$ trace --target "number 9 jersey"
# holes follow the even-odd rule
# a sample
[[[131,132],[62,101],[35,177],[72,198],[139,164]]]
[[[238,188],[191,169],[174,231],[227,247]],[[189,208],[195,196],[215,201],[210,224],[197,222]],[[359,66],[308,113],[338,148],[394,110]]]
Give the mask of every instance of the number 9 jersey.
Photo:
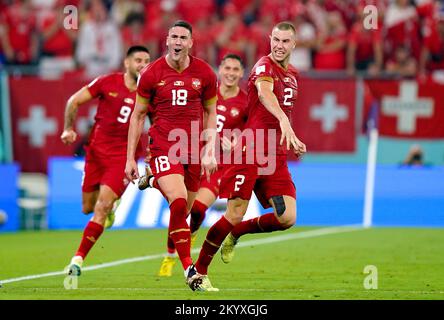
[[[126,159],[127,139],[131,114],[135,105],[136,95],[136,91],[131,91],[126,87],[123,73],[114,73],[97,77],[86,87],[93,98],[98,98],[99,102],[94,120],[95,122],[90,134],[89,141],[86,150],[94,153],[95,156],[108,158],[117,157],[121,157]],[[138,157],[144,155],[140,142],[136,153]]]

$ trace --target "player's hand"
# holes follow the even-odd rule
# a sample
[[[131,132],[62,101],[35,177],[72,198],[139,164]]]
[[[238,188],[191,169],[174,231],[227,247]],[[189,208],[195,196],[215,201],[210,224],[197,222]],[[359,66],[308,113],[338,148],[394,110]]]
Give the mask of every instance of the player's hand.
[[[75,141],[77,137],[77,133],[74,130],[70,129],[66,129],[68,130],[64,130],[61,136],[61,139],[64,144],[71,144]]]
[[[139,178],[138,167],[136,162],[134,159],[130,160],[127,159],[125,168],[125,172],[126,176],[131,183],[134,184],[134,180],[138,179]]]
[[[295,144],[292,143],[292,148],[296,156],[298,156],[298,157],[305,153],[306,153],[306,145],[303,143],[295,136]]]
[[[205,174],[208,182],[210,181],[210,177],[217,169],[217,162],[215,157],[210,155],[204,155],[201,160],[201,175],[204,174]]]
[[[287,150],[290,150],[290,148],[293,148],[294,150],[299,149],[300,146],[297,144],[299,140],[296,136],[291,126],[289,119],[285,116],[280,122],[280,126],[282,134],[281,137],[280,141],[280,145],[282,145],[284,141],[286,142]]]

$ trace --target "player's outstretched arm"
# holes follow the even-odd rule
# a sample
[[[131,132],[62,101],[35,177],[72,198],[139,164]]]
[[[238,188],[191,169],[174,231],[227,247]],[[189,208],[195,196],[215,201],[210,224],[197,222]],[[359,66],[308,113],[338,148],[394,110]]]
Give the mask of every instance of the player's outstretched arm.
[[[273,83],[269,81],[265,80],[258,79],[256,82],[256,87],[258,91],[258,96],[261,102],[268,111],[275,117],[279,120],[281,130],[282,134],[281,136],[280,145],[282,145],[285,140],[287,146],[287,150],[293,149],[296,155],[300,155],[306,152],[306,147],[296,136],[291,126],[290,122],[288,118],[280,106],[277,98],[273,92]]]
[[[125,169],[125,173],[130,182],[134,183],[133,180],[139,178],[139,175],[137,165],[135,158],[135,154],[137,147],[143,128],[145,120],[146,115],[148,111],[148,100],[140,95],[137,95],[136,100],[135,107],[130,118],[130,121],[128,135],[127,156],[127,160]]]
[[[87,87],[84,87],[78,91],[69,98],[66,105],[65,109],[64,122],[64,130],[61,136],[61,139],[64,144],[72,144],[77,139],[77,134],[74,130],[74,124],[79,106],[93,99],[93,97],[89,91]]]

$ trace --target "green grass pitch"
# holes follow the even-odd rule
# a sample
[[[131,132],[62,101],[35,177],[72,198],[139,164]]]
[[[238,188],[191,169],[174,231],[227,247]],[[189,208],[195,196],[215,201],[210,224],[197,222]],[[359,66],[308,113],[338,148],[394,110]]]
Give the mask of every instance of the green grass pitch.
[[[193,292],[186,286],[180,262],[175,265],[173,277],[161,278],[156,276],[166,244],[166,230],[149,229],[145,230],[106,230],[85,261],[84,267],[136,257],[151,256],[139,261],[85,271],[78,280],[78,290],[66,290],[63,285],[64,275],[59,275],[11,282],[5,280],[63,270],[79,244],[81,231],[50,231],[20,232],[13,234],[0,234],[0,281],[5,281],[0,289],[0,300],[13,299],[182,299],[189,300],[202,299],[241,300],[282,299],[286,300],[305,299],[444,299],[444,229],[396,228],[344,229],[294,227],[289,230],[270,234],[248,235],[242,238],[234,259],[231,264],[224,264],[217,253],[209,270],[209,276],[214,286],[220,288],[219,292]],[[364,282],[368,274],[363,273],[367,264],[377,267],[377,289],[364,289]],[[195,246],[200,246],[208,229],[202,229]],[[316,230],[338,230],[334,232],[318,235]],[[192,256],[195,260],[198,254],[195,249]]]

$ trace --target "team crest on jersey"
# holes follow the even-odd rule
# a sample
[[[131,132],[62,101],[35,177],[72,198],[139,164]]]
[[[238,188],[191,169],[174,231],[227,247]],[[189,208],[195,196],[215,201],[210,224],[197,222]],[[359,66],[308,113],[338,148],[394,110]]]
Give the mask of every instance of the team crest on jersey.
[[[237,117],[239,114],[239,110],[236,108],[232,108],[230,112],[231,116],[233,117]]]
[[[116,92],[109,92],[108,94],[113,97],[117,97],[118,95],[118,93]]]
[[[157,86],[164,86],[165,84],[165,80],[161,80],[161,81],[157,83]]]
[[[218,105],[217,108],[217,110],[224,112],[228,109],[226,107],[222,105]]]
[[[174,86],[184,86],[184,82],[182,81],[175,81],[174,84]]]
[[[291,82],[291,78],[290,77],[286,77],[282,80],[285,82]]]
[[[197,90],[201,88],[201,83],[200,79],[194,78],[192,78],[192,87]]]
[[[126,98],[125,97],[124,102],[128,104],[133,104],[134,102],[134,100],[130,98]]]

